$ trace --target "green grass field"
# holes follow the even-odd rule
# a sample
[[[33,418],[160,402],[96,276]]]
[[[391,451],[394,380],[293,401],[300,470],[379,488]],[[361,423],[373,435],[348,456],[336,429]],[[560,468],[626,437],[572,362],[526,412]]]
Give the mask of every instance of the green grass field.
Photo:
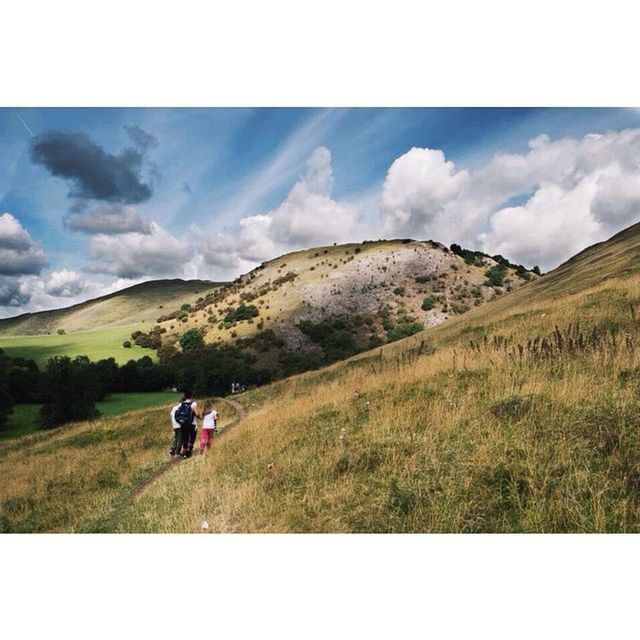
[[[179,398],[177,393],[160,391],[162,392],[130,393],[118,393],[112,394],[105,400],[96,405],[102,416],[111,416],[120,414],[133,410],[165,405],[168,406]],[[33,405],[16,405],[5,428],[0,431],[0,439],[13,438],[38,431],[37,422],[38,411],[41,405]]]
[[[132,359],[139,359],[146,356],[156,359],[156,354],[154,350],[135,346],[128,348],[122,347],[123,341],[130,340],[131,332],[140,328],[139,324],[120,327],[61,335],[43,335],[0,337],[0,348],[8,357],[21,357],[34,359],[41,369],[49,358],[55,356],[70,356],[85,355],[94,361],[106,358],[113,357],[119,364],[123,364]]]

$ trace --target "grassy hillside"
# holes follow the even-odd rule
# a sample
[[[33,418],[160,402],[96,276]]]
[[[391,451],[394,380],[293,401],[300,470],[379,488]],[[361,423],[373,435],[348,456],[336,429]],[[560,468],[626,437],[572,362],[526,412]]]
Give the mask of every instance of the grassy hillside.
[[[172,431],[168,416],[169,408],[176,399],[176,395],[161,408],[145,408],[122,414],[36,433],[11,440],[0,440],[0,466],[4,478],[0,494],[0,532],[76,532],[104,530],[106,524],[117,518],[124,505],[129,503],[132,491],[150,475],[162,470],[168,462],[167,452],[172,438]],[[234,417],[233,411],[221,405],[221,429]]]
[[[212,531],[439,531],[443,532],[520,531],[637,531],[640,527],[640,266],[640,226],[635,226],[601,245],[589,249],[542,278],[447,323],[325,369],[300,375],[242,395],[248,414],[235,430],[217,439],[212,454],[177,465],[134,499],[124,499],[128,487],[160,464],[168,436],[163,412],[155,410],[58,429],[55,433],[27,436],[17,448],[0,444],[3,483],[2,522],[6,530],[198,531],[204,518]]]
[[[220,286],[209,281],[194,280],[186,281],[176,279],[145,282],[102,297],[62,309],[25,314],[12,318],[0,320],[0,336],[17,336],[54,334],[59,330],[64,330],[67,334],[75,332],[86,332],[94,330],[134,325],[139,328],[145,328],[138,325],[152,324],[166,307],[191,302],[200,294],[206,294]]]
[[[149,356],[156,360],[155,350],[142,348],[133,343],[132,348],[123,348],[124,340],[131,341],[131,332],[148,330],[166,307],[194,302],[198,296],[216,291],[219,285],[208,281],[159,280],[139,284],[117,292],[67,308],[26,314],[12,318],[0,320],[0,347],[7,356],[32,358],[42,367],[51,356],[67,356],[86,355],[93,360],[112,357],[121,364],[133,359]]]
[[[48,358],[55,356],[68,356],[85,355],[94,360],[113,357],[118,363],[122,364],[132,359],[136,359],[148,356],[155,360],[157,355],[153,350],[145,349],[134,344],[129,348],[123,347],[123,342],[130,339],[132,332],[141,326],[135,324],[98,330],[59,335],[0,336],[0,348],[6,356],[30,358],[36,361],[42,369]]]
[[[159,318],[152,332],[161,332],[163,345],[169,353],[186,330],[197,330],[209,345],[233,345],[245,360],[256,363],[255,368],[268,371],[271,378],[281,377],[326,364],[415,333],[426,326],[435,326],[516,289],[538,276],[522,267],[505,263],[498,264],[494,258],[456,248],[456,252],[432,241],[393,240],[315,248],[288,254],[266,263],[209,294],[198,298],[193,305],[176,308]]]

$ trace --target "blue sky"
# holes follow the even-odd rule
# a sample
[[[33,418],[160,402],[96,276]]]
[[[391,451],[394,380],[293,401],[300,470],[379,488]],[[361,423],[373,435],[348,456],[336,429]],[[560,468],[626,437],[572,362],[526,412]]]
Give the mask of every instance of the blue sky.
[[[8,212],[39,249],[38,265],[28,273],[4,273],[5,296],[0,285],[0,314],[9,315],[25,309],[60,306],[131,281],[166,276],[232,277],[273,252],[319,242],[361,239],[382,233],[431,237],[447,242],[459,240],[477,248],[511,250],[510,259],[552,267],[568,255],[536,252],[536,242],[510,242],[507,227],[525,234],[527,215],[550,224],[539,202],[550,197],[556,205],[588,208],[590,234],[566,245],[567,251],[635,219],[635,201],[614,204],[610,225],[602,204],[617,179],[634,181],[634,167],[625,166],[623,177],[615,177],[611,153],[623,154],[636,143],[614,138],[601,151],[602,163],[589,174],[592,183],[609,185],[586,206],[580,193],[588,188],[584,177],[561,193],[545,190],[554,179],[522,170],[516,182],[503,190],[496,156],[507,154],[540,170],[529,141],[545,134],[549,168],[562,155],[564,164],[557,170],[575,176],[585,161],[585,135],[619,133],[640,127],[639,109],[406,109],[273,109],[269,108],[207,109],[10,109],[0,109],[0,213]],[[126,168],[151,195],[134,201],[133,196],[118,195],[105,199],[84,192],[79,198],[73,176],[56,174],[51,155],[36,161],[32,148],[54,131],[62,147],[77,134],[97,152],[91,163],[103,158],[116,163],[127,148],[137,155]],[[169,252],[188,236],[193,252],[202,254],[186,271],[176,261],[156,262],[163,238]],[[147,225],[140,234],[128,226],[102,233],[87,229],[87,213],[123,220],[125,207],[130,224]],[[331,224],[318,235],[303,222],[314,216],[312,206],[319,206]],[[125,246],[147,257],[138,265],[129,255],[112,258],[113,248]],[[147,146],[132,139],[131,126],[149,137]],[[310,172],[318,178],[320,186],[311,186]],[[488,196],[483,190],[488,183],[495,185]],[[463,237],[453,237],[458,225]]]

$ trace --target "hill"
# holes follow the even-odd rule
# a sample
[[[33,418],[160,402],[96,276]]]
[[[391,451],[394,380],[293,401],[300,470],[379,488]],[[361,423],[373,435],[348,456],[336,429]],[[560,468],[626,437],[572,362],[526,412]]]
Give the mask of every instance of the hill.
[[[206,294],[216,290],[220,285],[209,281],[195,280],[185,281],[177,279],[146,282],[91,300],[66,308],[25,314],[0,320],[0,347],[7,356],[32,358],[42,367],[51,356],[65,356],[88,355],[92,360],[113,357],[120,363],[146,356],[156,357],[154,351],[132,344],[131,348],[124,348],[123,343],[131,338],[132,332],[143,330],[151,325],[166,306],[180,305],[192,301],[200,294]]]
[[[460,249],[458,254],[433,241],[394,240],[322,247],[291,253],[265,263],[229,284],[204,281],[161,280],[144,283],[64,309],[28,314],[0,321],[0,346],[7,355],[32,358],[42,365],[51,355],[87,355],[94,360],[113,356],[119,363],[148,354],[155,358],[155,349],[160,343],[171,351],[185,332],[195,328],[208,344],[236,346],[240,357],[253,361],[260,377],[277,377],[326,364],[445,321],[534,279],[536,275],[497,256],[502,265],[489,256]],[[124,341],[132,342],[132,348],[123,348]]]
[[[65,308],[24,314],[14,317],[0,320],[0,336],[18,336],[52,334],[62,330],[66,333],[81,332],[124,326],[152,323],[167,305],[178,305],[192,300],[198,293],[207,293],[216,289],[219,285],[210,281],[173,279],[151,281],[138,284],[104,296]]]
[[[187,305],[159,317],[155,330],[162,332],[162,345],[173,346],[188,329],[197,329],[208,344],[236,344],[262,365],[272,369],[276,360],[289,373],[301,368],[297,362],[324,364],[417,332],[426,326],[435,326],[515,289],[538,276],[523,267],[511,264],[503,258],[458,249],[457,253],[434,241],[393,240],[323,247],[294,252],[264,263],[250,272]]]
[[[126,448],[126,466],[113,465],[120,449],[105,435],[124,426],[114,418],[62,428],[54,435],[40,434],[10,450],[1,447],[5,530],[199,531],[204,518],[212,531],[545,532],[639,531],[640,519],[640,225],[633,226],[604,243],[589,248],[541,278],[446,323],[318,371],[305,373],[240,395],[248,414],[234,430],[217,438],[213,454],[174,466],[133,500],[113,497],[128,492],[139,456],[143,475],[156,442],[171,435],[155,415],[130,416],[120,437]],[[62,438],[69,456],[44,463],[39,449],[53,450]],[[149,449],[125,446],[129,438],[149,439]],[[75,476],[67,458],[87,472]],[[87,437],[105,443],[88,447]]]

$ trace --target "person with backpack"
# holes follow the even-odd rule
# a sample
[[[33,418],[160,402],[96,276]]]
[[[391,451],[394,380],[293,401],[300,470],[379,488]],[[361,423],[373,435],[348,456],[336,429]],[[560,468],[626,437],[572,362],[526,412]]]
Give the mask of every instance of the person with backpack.
[[[175,455],[180,455],[184,458],[191,457],[196,436],[196,417],[198,417],[197,404],[192,398],[192,391],[185,391],[180,403],[177,408],[174,415],[176,423],[180,426],[178,440],[175,451]]]

